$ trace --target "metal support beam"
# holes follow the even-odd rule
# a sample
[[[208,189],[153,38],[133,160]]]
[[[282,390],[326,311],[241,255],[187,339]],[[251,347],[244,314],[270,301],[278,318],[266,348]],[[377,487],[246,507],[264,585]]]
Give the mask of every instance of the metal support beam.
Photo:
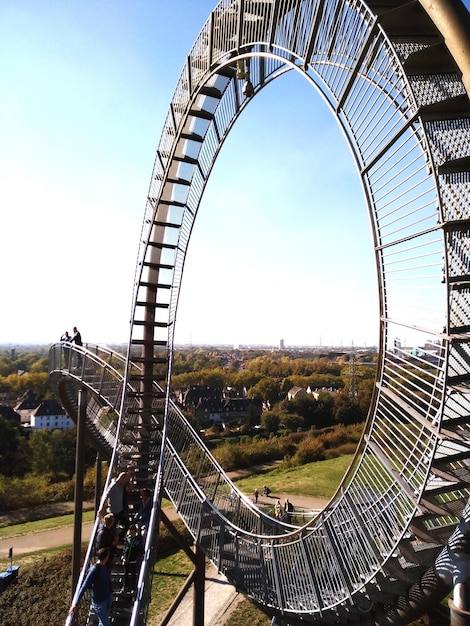
[[[187,542],[162,509],[160,509],[161,519],[172,535],[180,546],[185,552],[191,561],[194,567],[193,571],[186,580],[185,583],[170,607],[162,621],[160,626],[166,626],[187,593],[191,585],[193,585],[193,626],[199,626],[204,623],[205,599],[205,555],[202,549],[195,543],[195,551],[191,550]]]
[[[78,393],[78,407],[75,470],[74,516],[73,544],[72,565],[72,594],[74,594],[80,572],[82,532],[82,525],[84,482],[84,458],[85,436],[86,406],[87,401],[86,396],[86,391],[81,388]]]
[[[418,0],[421,4],[443,36],[446,45],[462,73],[462,81],[469,96],[470,94],[470,17],[466,8],[460,0]]]
[[[195,561],[194,592],[193,615],[193,625],[196,626],[204,624],[205,598],[205,555],[201,548],[195,543]]]
[[[451,626],[470,626],[470,612],[462,609],[458,607],[452,599],[449,599],[449,603],[450,615],[451,621],[450,622]]]
[[[102,492],[101,484],[102,480],[102,469],[103,459],[100,453],[101,452],[97,452],[95,466],[95,474],[94,511],[96,516],[100,508]]]

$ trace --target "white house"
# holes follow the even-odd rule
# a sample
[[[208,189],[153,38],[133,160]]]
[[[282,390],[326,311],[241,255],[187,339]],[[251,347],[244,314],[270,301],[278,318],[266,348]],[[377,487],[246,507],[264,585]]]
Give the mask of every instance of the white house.
[[[66,430],[74,427],[74,422],[65,412],[59,403],[55,400],[43,400],[31,414],[30,428],[35,429],[45,429],[56,430],[54,429]]]

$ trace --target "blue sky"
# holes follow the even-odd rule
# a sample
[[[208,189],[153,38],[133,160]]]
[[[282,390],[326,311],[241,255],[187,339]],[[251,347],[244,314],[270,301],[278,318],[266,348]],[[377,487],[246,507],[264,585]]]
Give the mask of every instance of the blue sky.
[[[139,235],[155,152],[173,91],[186,56],[216,2],[183,0],[167,3],[145,0],[47,0],[4,0],[0,6],[0,72],[3,92],[0,101],[0,202],[2,213],[0,256],[1,276],[0,343],[52,343],[77,324],[85,341],[100,343],[124,342],[128,340],[132,290]],[[364,345],[378,342],[378,309],[376,279],[369,224],[365,203],[353,162],[337,124],[316,91],[299,76],[291,74],[273,83],[253,100],[234,127],[216,163],[196,221],[186,263],[176,329],[176,343],[278,344],[283,338],[286,345]]]

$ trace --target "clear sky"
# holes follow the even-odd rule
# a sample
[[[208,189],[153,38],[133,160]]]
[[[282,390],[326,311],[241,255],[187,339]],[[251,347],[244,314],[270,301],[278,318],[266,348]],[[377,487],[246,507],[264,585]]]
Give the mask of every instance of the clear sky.
[[[0,343],[52,343],[77,324],[85,341],[100,343],[127,342],[134,272],[146,196],[156,150],[173,91],[190,48],[216,2],[211,0],[160,2],[156,0],[3,0],[0,6],[0,197],[1,215],[0,260],[1,274]],[[278,344],[282,338],[286,345],[370,345],[378,342],[378,299],[370,229],[365,203],[352,158],[336,122],[315,90],[301,77],[292,73],[274,82],[254,98],[233,129],[219,157],[205,193],[189,247],[176,326],[176,343]]]

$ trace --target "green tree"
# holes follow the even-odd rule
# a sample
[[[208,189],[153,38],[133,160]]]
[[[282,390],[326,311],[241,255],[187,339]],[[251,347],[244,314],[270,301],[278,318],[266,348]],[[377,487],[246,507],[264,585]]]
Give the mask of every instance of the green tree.
[[[22,476],[30,469],[29,460],[27,454],[27,440],[23,433],[22,427],[17,423],[11,420],[8,420],[0,416],[0,473],[6,476]]]
[[[308,429],[312,427],[321,428],[333,424],[333,413],[334,403],[333,396],[327,392],[319,392],[318,399],[310,395],[306,395],[295,398],[291,400],[286,400],[281,403],[282,410],[290,414],[296,414],[304,418],[305,427]]]
[[[48,373],[43,372],[32,372],[34,373],[10,374],[5,377],[0,377],[0,388],[4,391],[8,391],[14,394],[18,397],[20,396],[30,389],[34,391],[39,395],[43,397],[50,397],[51,395]]]
[[[276,433],[279,429],[281,418],[279,413],[275,411],[265,411],[262,415],[261,420],[261,424],[264,429],[269,433]]]
[[[47,474],[51,472],[51,468],[55,463],[53,458],[54,454],[53,443],[51,437],[51,431],[41,429],[33,432],[29,441],[29,446],[31,463],[33,472],[37,474]]]
[[[282,413],[281,423],[284,428],[289,432],[296,432],[299,430],[305,430],[305,421],[303,417],[295,413]]]
[[[272,406],[279,401],[280,391],[279,383],[274,378],[263,378],[248,391],[248,397],[260,399],[268,403]]]
[[[334,403],[333,416],[335,421],[339,424],[347,425],[357,423],[363,421],[364,417],[360,407],[356,400],[352,398],[345,392],[336,395],[334,399]]]
[[[56,429],[52,431],[48,429],[43,429],[34,431],[31,436],[29,442],[29,451],[31,462],[33,472],[37,474],[46,474],[56,476],[64,474],[71,478],[75,472],[76,428],[65,430]],[[89,466],[94,463],[96,456],[96,452],[90,444],[86,440],[85,445],[85,466]]]
[[[236,389],[238,393],[242,393],[244,389],[249,389],[258,383],[263,377],[261,373],[250,370],[245,370],[232,376],[231,385]]]
[[[327,392],[320,392],[317,400],[318,406],[317,423],[314,425],[318,428],[323,428],[332,424],[333,420],[334,398],[332,394]]]

